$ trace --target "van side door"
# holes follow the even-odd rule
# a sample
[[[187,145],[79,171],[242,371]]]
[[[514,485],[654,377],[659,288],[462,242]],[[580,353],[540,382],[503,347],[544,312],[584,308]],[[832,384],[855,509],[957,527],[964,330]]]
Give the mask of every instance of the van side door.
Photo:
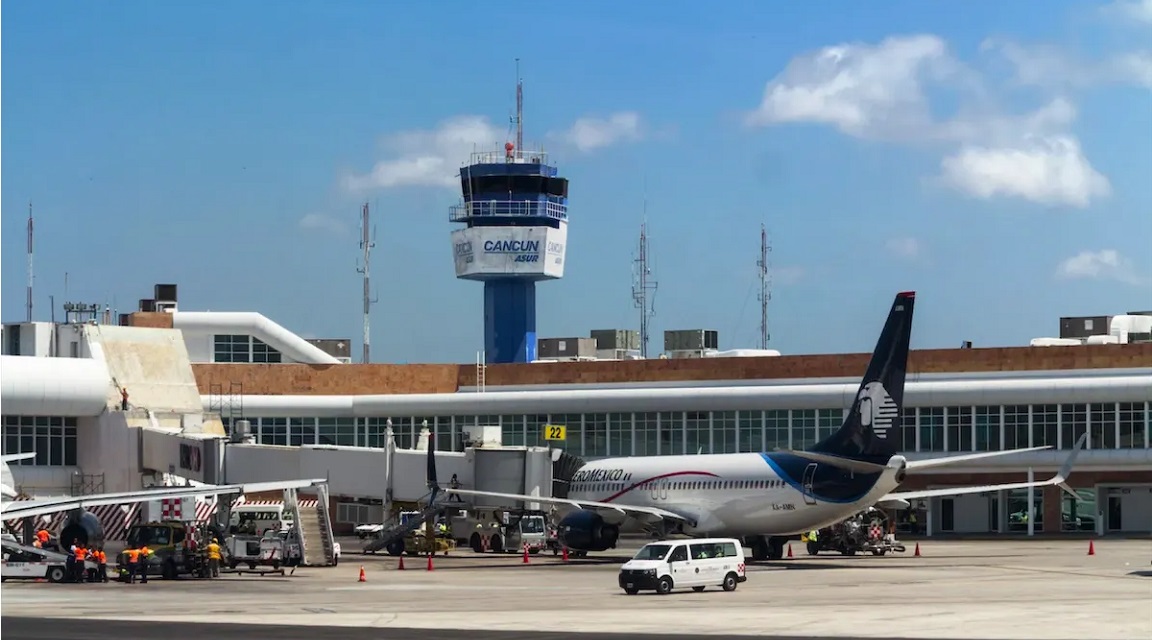
[[[669,568],[673,580],[674,586],[690,586],[691,582],[691,568],[688,553],[688,548],[686,544],[678,544],[669,555]]]

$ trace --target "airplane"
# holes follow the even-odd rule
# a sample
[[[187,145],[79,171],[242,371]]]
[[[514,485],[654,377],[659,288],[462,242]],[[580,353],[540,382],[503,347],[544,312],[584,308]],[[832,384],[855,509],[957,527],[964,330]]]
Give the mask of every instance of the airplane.
[[[448,488],[447,493],[554,505],[557,511],[559,541],[578,557],[614,548],[621,532],[647,532],[661,538],[675,532],[691,536],[740,538],[752,550],[753,560],[780,559],[789,537],[838,523],[875,504],[886,508],[907,507],[910,500],[1053,485],[1075,495],[1065,481],[1087,435],[1082,436],[1058,473],[1048,480],[916,491],[895,492],[909,472],[972,460],[1016,454],[1050,448],[1046,446],[911,460],[900,454],[900,426],[915,297],[915,291],[897,293],[853,403],[839,430],[805,451],[781,450],[766,452],[605,458],[587,463],[571,477],[569,497],[561,498]],[[435,495],[435,463],[429,442],[429,483]]]
[[[7,500],[0,505],[0,521],[5,521],[39,517],[64,511],[70,512],[61,529],[58,538],[61,549],[68,549],[76,541],[89,545],[102,546],[104,541],[104,531],[99,518],[84,507],[142,502],[154,500],[204,497],[224,494],[245,493],[304,488],[327,482],[324,478],[314,479],[221,485],[206,484],[188,487],[163,487],[134,491],[20,501],[13,500],[18,497],[9,463],[35,457],[35,452],[0,455],[0,496]]]

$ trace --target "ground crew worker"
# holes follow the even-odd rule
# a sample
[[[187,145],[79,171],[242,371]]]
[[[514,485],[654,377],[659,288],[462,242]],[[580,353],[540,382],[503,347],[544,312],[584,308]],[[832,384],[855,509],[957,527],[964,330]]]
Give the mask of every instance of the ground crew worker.
[[[120,391],[121,393],[121,411],[127,411],[129,407],[129,396],[126,388],[122,387]]]
[[[147,584],[148,580],[148,569],[150,560],[154,553],[147,545],[142,545],[139,550],[139,569],[142,584]]]
[[[36,546],[39,548],[44,548],[49,542],[51,537],[49,533],[46,529],[41,529],[36,532]]]
[[[126,562],[126,574],[124,568],[122,568],[122,575],[125,575],[129,584],[134,584],[135,580],[140,553],[138,549],[132,547],[128,547],[123,552]]]
[[[210,573],[211,577],[215,578],[219,576],[221,557],[220,547],[216,538],[213,538],[211,542],[207,545],[208,561]]]
[[[75,548],[74,581],[79,583],[86,581],[86,559],[89,551],[82,545],[78,544]]]
[[[77,545],[73,544],[70,548],[66,560],[66,571],[67,581],[72,581],[74,578],[76,570],[76,561]]]
[[[106,552],[102,549],[100,549],[95,552],[95,560],[97,564],[96,575],[96,581],[106,583],[108,582],[106,558]]]

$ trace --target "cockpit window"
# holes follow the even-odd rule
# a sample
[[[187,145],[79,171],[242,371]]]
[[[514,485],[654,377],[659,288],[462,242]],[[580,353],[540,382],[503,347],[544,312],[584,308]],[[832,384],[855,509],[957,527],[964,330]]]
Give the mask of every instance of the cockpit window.
[[[671,545],[663,544],[650,544],[642,548],[633,559],[640,560],[663,560],[671,549]]]

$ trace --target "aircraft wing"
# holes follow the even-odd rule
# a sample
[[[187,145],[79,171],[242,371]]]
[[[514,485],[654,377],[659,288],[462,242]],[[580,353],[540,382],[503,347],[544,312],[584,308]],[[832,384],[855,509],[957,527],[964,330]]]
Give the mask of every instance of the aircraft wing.
[[[1071,472],[1072,467],[1087,438],[1087,433],[1081,435],[1074,450],[1070,454],[1061,468],[1053,477],[1042,481],[945,488],[918,491],[896,492],[885,495],[878,503],[886,506],[893,505],[907,505],[907,501],[927,498],[982,493],[992,491],[1019,489],[1055,485],[1059,486],[1067,492],[1075,496],[1075,492],[1067,485],[1066,481]],[[1016,450],[1009,452],[996,452],[999,453],[1015,453],[1024,450]],[[968,456],[956,456],[956,458],[968,458]]]
[[[612,511],[631,516],[644,515],[692,524],[695,522],[690,518],[667,510],[651,507],[632,506],[592,501],[576,500],[565,498],[554,498],[537,496],[456,489],[443,489],[447,493],[452,494],[484,496],[529,502],[536,502],[563,505],[589,510],[600,511]]]
[[[906,467],[909,471],[946,465],[954,463],[1001,456],[1048,449],[1053,448],[1050,446],[1039,446],[1003,451],[982,452],[978,453],[939,457],[913,461],[911,460],[907,462]]]
[[[13,462],[21,460],[34,458],[37,454],[34,452],[26,452],[28,453],[12,454],[8,454],[0,456],[0,462],[7,463]]]
[[[0,516],[4,520],[32,517],[76,509],[105,505],[144,502],[153,500],[209,496],[236,493],[252,493],[266,491],[303,488],[326,482],[325,478],[289,481],[223,485],[206,485],[195,487],[174,487],[127,492],[99,494],[86,496],[28,501],[16,501],[5,504]]]

